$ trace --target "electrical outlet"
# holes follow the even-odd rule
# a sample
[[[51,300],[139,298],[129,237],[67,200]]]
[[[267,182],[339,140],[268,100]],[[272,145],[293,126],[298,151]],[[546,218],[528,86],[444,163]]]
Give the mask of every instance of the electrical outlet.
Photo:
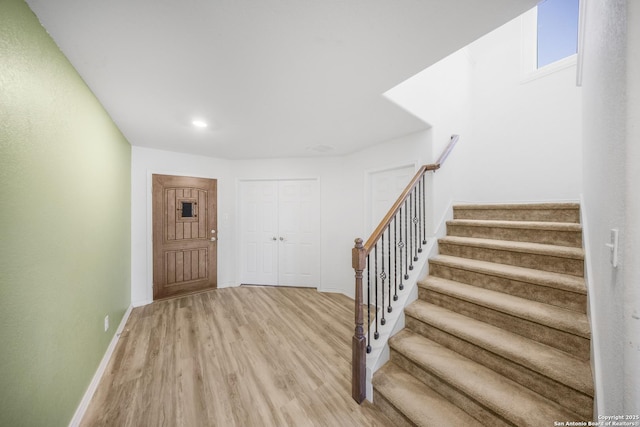
[[[109,315],[106,315],[104,319],[104,330],[105,332],[108,331],[109,327]]]

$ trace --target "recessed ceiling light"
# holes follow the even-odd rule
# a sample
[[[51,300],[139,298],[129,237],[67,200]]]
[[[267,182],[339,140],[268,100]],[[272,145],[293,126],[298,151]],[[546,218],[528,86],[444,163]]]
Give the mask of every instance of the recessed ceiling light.
[[[208,125],[205,121],[197,119],[195,120],[193,120],[192,123],[195,127],[200,128],[206,128]]]

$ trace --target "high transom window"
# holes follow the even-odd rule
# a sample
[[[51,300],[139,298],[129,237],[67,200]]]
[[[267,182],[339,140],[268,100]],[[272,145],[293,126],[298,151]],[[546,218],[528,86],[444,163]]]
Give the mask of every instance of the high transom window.
[[[577,53],[578,37],[579,7],[579,0],[544,0],[537,5],[537,68],[541,68],[568,57]]]

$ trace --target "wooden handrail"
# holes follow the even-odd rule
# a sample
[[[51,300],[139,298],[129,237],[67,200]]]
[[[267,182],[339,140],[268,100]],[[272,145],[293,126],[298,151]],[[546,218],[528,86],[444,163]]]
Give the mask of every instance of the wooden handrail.
[[[441,154],[436,163],[425,165],[421,167],[411,181],[406,187],[389,211],[385,216],[364,245],[365,255],[369,254],[375,244],[380,238],[382,234],[397,213],[399,209],[402,205],[421,178],[423,174],[429,171],[435,171],[439,169],[445,161],[459,139],[459,135],[452,135],[449,142]]]
[[[459,139],[459,135],[452,135],[449,142],[436,162],[421,167],[374,231],[364,244],[362,239],[358,238],[352,251],[352,266],[355,271],[355,329],[352,341],[352,398],[360,404],[366,397],[366,339],[364,335],[363,323],[363,272],[367,266],[367,258],[382,236],[423,177],[429,170],[434,172],[440,168],[449,155]]]
[[[424,165],[419,170],[401,194],[389,211],[385,216],[364,245],[365,255],[369,254],[375,244],[380,238],[382,234],[397,213],[400,207],[405,201],[416,185],[421,179],[423,174],[426,173],[428,165]]]

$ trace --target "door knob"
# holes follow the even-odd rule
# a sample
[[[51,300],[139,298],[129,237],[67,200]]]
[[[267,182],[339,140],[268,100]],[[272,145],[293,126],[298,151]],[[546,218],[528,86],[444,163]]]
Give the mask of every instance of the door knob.
[[[272,236],[272,240],[275,241],[278,239],[274,236],[273,238]]]
[[[280,237],[279,240],[281,241],[285,241],[285,238],[284,237]]]
[[[210,241],[214,242],[217,241],[216,237],[212,237],[211,236]]]

